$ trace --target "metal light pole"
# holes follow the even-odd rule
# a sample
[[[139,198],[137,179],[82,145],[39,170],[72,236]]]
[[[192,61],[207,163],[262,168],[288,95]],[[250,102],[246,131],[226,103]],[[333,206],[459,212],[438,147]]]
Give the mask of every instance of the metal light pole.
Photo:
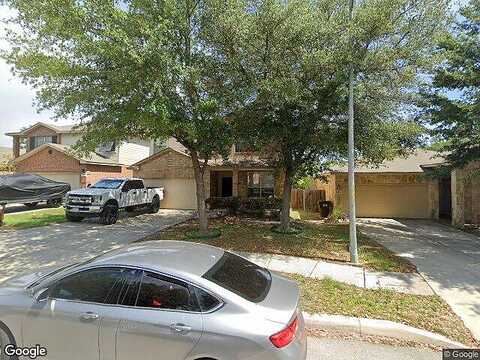
[[[349,206],[349,219],[350,241],[350,258],[352,263],[358,263],[357,237],[356,222],[355,186],[355,172],[354,168],[355,164],[354,130],[354,73],[353,64],[351,64],[349,74],[349,104],[348,135],[348,184]],[[349,16],[351,23],[353,20],[353,9],[355,4],[355,0],[350,0]]]

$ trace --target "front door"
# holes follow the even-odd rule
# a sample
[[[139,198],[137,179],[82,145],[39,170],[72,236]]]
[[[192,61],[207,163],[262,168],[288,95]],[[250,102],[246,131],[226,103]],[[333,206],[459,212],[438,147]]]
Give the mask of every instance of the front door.
[[[203,326],[202,317],[198,310],[193,308],[195,300],[195,295],[191,293],[189,287],[183,283],[154,273],[144,272],[136,306],[126,309],[122,313],[122,318],[119,325],[116,342],[117,360],[129,360],[138,358],[140,349],[142,353],[141,360],[156,360],[160,359],[177,360],[184,360],[192,350],[200,338]]]
[[[233,184],[232,177],[228,176],[230,177],[222,177],[222,197],[231,197],[233,193]]]

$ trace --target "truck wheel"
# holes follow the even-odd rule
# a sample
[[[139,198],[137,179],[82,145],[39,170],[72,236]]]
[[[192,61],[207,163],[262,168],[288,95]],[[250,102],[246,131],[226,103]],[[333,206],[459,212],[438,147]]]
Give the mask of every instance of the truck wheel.
[[[101,223],[105,225],[111,225],[116,223],[118,219],[119,215],[118,206],[112,204],[110,205],[106,205],[103,210],[100,216]]]
[[[55,199],[49,200],[47,201],[47,205],[51,207],[58,207],[62,205],[62,200],[61,198],[57,198]]]
[[[38,202],[34,202],[30,203],[25,203],[24,205],[29,208],[33,208],[37,206],[38,204]]]
[[[79,222],[83,220],[83,218],[81,217],[69,214],[66,214],[66,219],[71,222]]]
[[[158,196],[155,196],[152,200],[152,202],[149,207],[149,212],[153,214],[158,212],[160,208],[160,200]]]

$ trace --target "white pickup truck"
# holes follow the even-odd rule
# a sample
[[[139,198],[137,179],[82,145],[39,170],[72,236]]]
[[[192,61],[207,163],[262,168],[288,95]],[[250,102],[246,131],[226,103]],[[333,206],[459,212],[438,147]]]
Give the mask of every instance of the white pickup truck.
[[[105,178],[88,188],[70,191],[66,194],[64,206],[67,220],[77,222],[89,217],[95,217],[99,216],[102,223],[106,225],[114,224],[118,220],[119,210],[124,209],[128,211],[132,211],[141,207],[147,207],[151,213],[157,213],[160,207],[160,202],[163,198],[164,188],[149,188],[145,187],[143,180],[135,178]]]

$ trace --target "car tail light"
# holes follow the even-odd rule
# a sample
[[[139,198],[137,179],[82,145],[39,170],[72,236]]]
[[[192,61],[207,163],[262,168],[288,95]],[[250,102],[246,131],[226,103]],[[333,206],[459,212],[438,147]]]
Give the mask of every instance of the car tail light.
[[[286,346],[291,343],[294,339],[296,335],[298,328],[298,319],[296,316],[295,318],[286,328],[275,334],[271,336],[270,335],[270,340],[273,344],[275,346],[278,348],[282,348]]]

